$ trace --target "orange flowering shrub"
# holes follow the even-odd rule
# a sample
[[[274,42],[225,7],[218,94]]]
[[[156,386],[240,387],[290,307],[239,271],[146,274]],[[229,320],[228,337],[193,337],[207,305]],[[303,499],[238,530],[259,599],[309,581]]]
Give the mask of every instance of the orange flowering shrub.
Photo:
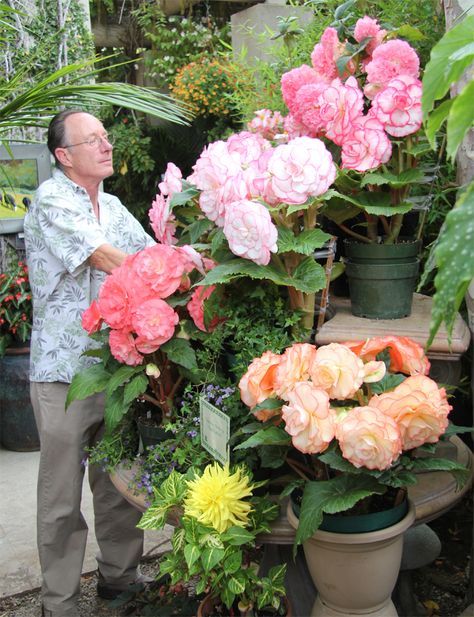
[[[178,70],[174,79],[170,85],[170,89],[175,98],[189,105],[192,111],[199,116],[227,116],[232,113],[234,105],[232,101],[232,96],[236,91],[238,76],[237,68],[233,65],[218,59],[202,57],[198,60],[191,62]]]

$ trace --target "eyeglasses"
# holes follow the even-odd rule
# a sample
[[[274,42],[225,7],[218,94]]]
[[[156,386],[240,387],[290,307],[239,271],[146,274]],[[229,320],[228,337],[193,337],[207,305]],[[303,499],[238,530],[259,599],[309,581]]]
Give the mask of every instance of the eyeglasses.
[[[81,145],[86,144],[93,149],[97,149],[101,146],[103,141],[104,141],[113,147],[114,142],[114,138],[108,135],[105,136],[94,136],[82,142],[79,142],[75,144],[71,144],[63,146],[63,148],[69,148]]]

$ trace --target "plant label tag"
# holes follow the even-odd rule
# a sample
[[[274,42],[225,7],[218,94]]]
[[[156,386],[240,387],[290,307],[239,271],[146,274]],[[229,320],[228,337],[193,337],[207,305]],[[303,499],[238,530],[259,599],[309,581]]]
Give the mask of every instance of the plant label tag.
[[[200,406],[200,434],[202,446],[218,461],[224,465],[229,462],[230,418],[201,396],[199,400]]]

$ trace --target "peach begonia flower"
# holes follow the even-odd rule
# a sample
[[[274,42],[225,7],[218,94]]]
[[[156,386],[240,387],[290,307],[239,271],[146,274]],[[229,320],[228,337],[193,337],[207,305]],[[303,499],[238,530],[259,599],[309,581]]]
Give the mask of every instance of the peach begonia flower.
[[[109,336],[109,344],[111,352],[117,361],[131,366],[135,366],[143,362],[143,357],[137,351],[133,334],[126,330],[111,330]]]
[[[386,364],[382,361],[374,361],[376,360],[364,363],[364,383],[372,383],[380,381],[385,376],[386,372]]]
[[[288,404],[282,406],[282,418],[285,423],[285,430],[291,436],[294,447],[304,453],[312,454],[324,452],[334,437],[334,412],[330,409],[328,393],[308,381],[296,382],[287,396]]]
[[[266,400],[275,396],[274,385],[275,372],[280,360],[281,356],[271,351],[266,351],[261,357],[254,359],[241,379],[239,385],[241,399],[248,407],[252,408]],[[256,411],[255,416],[260,420],[265,421],[277,413],[279,411],[269,409]]]
[[[345,139],[351,132],[352,126],[356,120],[362,116],[363,108],[363,94],[359,87],[357,81],[354,77],[350,77],[344,84],[339,78],[333,80],[320,95],[318,100],[320,108],[319,113],[321,119],[325,127],[325,131],[327,138],[332,140],[337,145],[342,145]]]
[[[267,208],[259,202],[247,200],[241,200],[230,203],[226,208],[223,232],[228,242],[230,250],[236,255],[250,260],[260,265],[267,265],[271,257],[271,252],[276,253],[278,233]]]
[[[175,292],[180,285],[182,277],[186,270],[187,258],[182,252],[170,246],[161,244],[157,244],[146,248],[138,253],[133,264],[133,269],[139,281],[161,298],[166,298]]]
[[[286,348],[285,352],[281,355],[279,364],[276,371],[274,387],[277,395],[286,400],[287,393],[297,382],[309,380],[310,376],[311,368],[316,356],[316,346],[308,343],[296,343]]]
[[[166,169],[162,182],[158,186],[161,193],[165,196],[170,196],[174,193],[178,193],[182,191],[182,173],[180,169],[173,163],[169,162]]]
[[[102,327],[103,319],[99,308],[98,303],[95,299],[88,308],[83,312],[82,317],[82,326],[84,330],[91,334],[98,331]]]
[[[362,341],[347,341],[342,344],[348,347],[364,361],[374,360],[379,353],[388,348],[390,359],[390,371],[395,373],[399,372],[410,375],[420,374],[427,375],[429,371],[430,364],[421,345],[409,337],[402,337],[391,335],[383,337],[375,337]]]
[[[371,469],[383,470],[389,468],[392,463],[402,453],[402,443],[399,429],[395,421],[390,417],[373,408],[370,406],[356,407],[349,411],[341,420],[336,423],[336,435],[343,457],[357,468],[364,467]]]
[[[131,329],[131,309],[129,295],[122,275],[123,271],[121,268],[117,268],[109,275],[105,279],[99,290],[98,301],[98,306],[101,314],[105,322],[111,327],[117,329]]]
[[[436,443],[444,432],[448,424],[448,415],[451,407],[447,402],[444,389],[439,389],[435,382],[423,375],[415,375],[408,378],[391,392],[386,392],[380,395],[374,395],[369,402],[369,406],[377,408],[385,414],[393,418],[399,427],[402,438],[402,446],[404,450],[410,450],[426,443]]]
[[[132,315],[132,323],[134,330],[138,336],[148,341],[153,341],[157,348],[171,338],[174,333],[175,327],[179,321],[179,317],[172,307],[163,300],[159,298],[151,298],[135,308]]]
[[[271,176],[271,184],[273,192],[279,197],[282,202],[289,204],[304,204],[309,197],[316,197],[326,192],[335,179],[336,175],[336,169],[331,155],[321,140],[304,137],[300,137],[292,140],[287,144],[280,145],[275,148],[272,155],[268,161],[268,171]]]
[[[315,357],[309,368],[310,377],[314,384],[327,391],[330,398],[342,400],[353,397],[355,393],[361,386],[364,380],[364,366],[362,360],[345,346],[337,343],[332,343],[320,347],[316,350]]]
[[[417,131],[421,127],[422,121],[421,99],[422,95],[422,83],[417,79],[413,77],[405,75],[401,75],[388,82],[384,88],[374,97],[369,114],[377,119],[383,126],[386,132],[391,135],[397,137],[404,137]]]
[[[219,322],[219,317],[213,317],[207,328],[204,322],[204,303],[212,294],[216,287],[215,285],[206,287],[202,286],[195,287],[196,288],[187,304],[187,309],[197,328],[204,332],[211,332],[215,329]]]
[[[376,168],[380,165],[389,161],[392,153],[392,146],[390,141],[381,124],[377,119],[370,116],[362,116],[355,120],[345,138],[342,144],[341,159],[341,167],[347,169],[353,169],[361,172]]]

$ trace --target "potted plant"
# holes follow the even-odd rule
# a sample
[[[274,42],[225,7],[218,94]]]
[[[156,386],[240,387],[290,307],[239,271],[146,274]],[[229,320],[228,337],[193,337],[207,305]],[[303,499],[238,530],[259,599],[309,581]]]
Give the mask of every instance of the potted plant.
[[[339,169],[331,199],[327,200],[323,211],[325,216],[334,222],[346,239],[344,243],[353,315],[376,318],[397,318],[409,315],[419,266],[420,230],[410,238],[402,236],[404,216],[428,199],[419,189],[417,193],[412,189],[427,182],[426,172],[420,164],[420,157],[429,150],[422,129],[420,63],[418,55],[408,42],[381,27],[375,19],[365,16],[350,27],[344,10],[338,9],[336,21],[325,30],[311,53],[310,65],[304,64],[283,74],[281,82],[283,98],[290,112],[285,119],[285,125],[290,137],[303,134],[321,138],[328,144]],[[413,34],[414,28],[400,28],[399,32]]]
[[[289,615],[284,586],[285,565],[274,566],[265,577],[259,574],[259,561],[256,536],[269,531],[269,523],[277,517],[280,508],[266,496],[255,491],[263,484],[253,481],[251,473],[243,465],[232,468],[214,462],[201,471],[191,467],[185,475],[173,471],[160,487],[155,487],[154,500],[140,521],[139,527],[143,529],[162,529],[172,511],[174,521],[178,510],[179,521],[171,539],[172,548],[160,562],[160,574],[170,574],[172,584],[193,582],[197,595],[206,594],[198,610],[198,616],[238,614],[243,615]]]
[[[246,426],[237,449],[256,449],[275,466],[284,464],[293,470],[293,479],[287,477],[283,495],[293,495],[295,504],[288,507],[288,520],[296,528],[295,547],[302,542],[308,564],[322,603],[343,614],[372,612],[381,607],[392,607],[390,597],[397,578],[400,563],[403,533],[414,521],[414,510],[405,499],[407,487],[417,482],[417,473],[429,470],[450,471],[460,486],[469,479],[469,471],[455,461],[436,457],[433,453],[439,438],[461,429],[448,426],[449,405],[445,390],[428,377],[429,363],[420,345],[405,337],[389,336],[317,347],[306,343],[297,343],[287,348],[283,354],[267,352],[252,362],[239,384],[242,399],[258,420]],[[382,549],[381,564],[364,566],[370,562],[367,554],[362,560],[357,552],[364,548],[376,556],[375,545]],[[338,557],[336,579],[329,578],[335,573],[329,558],[335,548]],[[382,580],[374,581],[373,572],[382,574]],[[362,585],[365,577],[374,595]],[[384,563],[391,566],[389,573],[381,569]],[[345,543],[348,547],[344,558],[340,559]]]
[[[24,262],[16,258],[11,262],[8,271],[0,274],[0,390],[2,411],[0,432],[2,444],[9,449],[21,451],[30,451],[39,449],[39,438],[29,394],[29,342],[32,325],[32,302],[28,276],[28,268]]]

